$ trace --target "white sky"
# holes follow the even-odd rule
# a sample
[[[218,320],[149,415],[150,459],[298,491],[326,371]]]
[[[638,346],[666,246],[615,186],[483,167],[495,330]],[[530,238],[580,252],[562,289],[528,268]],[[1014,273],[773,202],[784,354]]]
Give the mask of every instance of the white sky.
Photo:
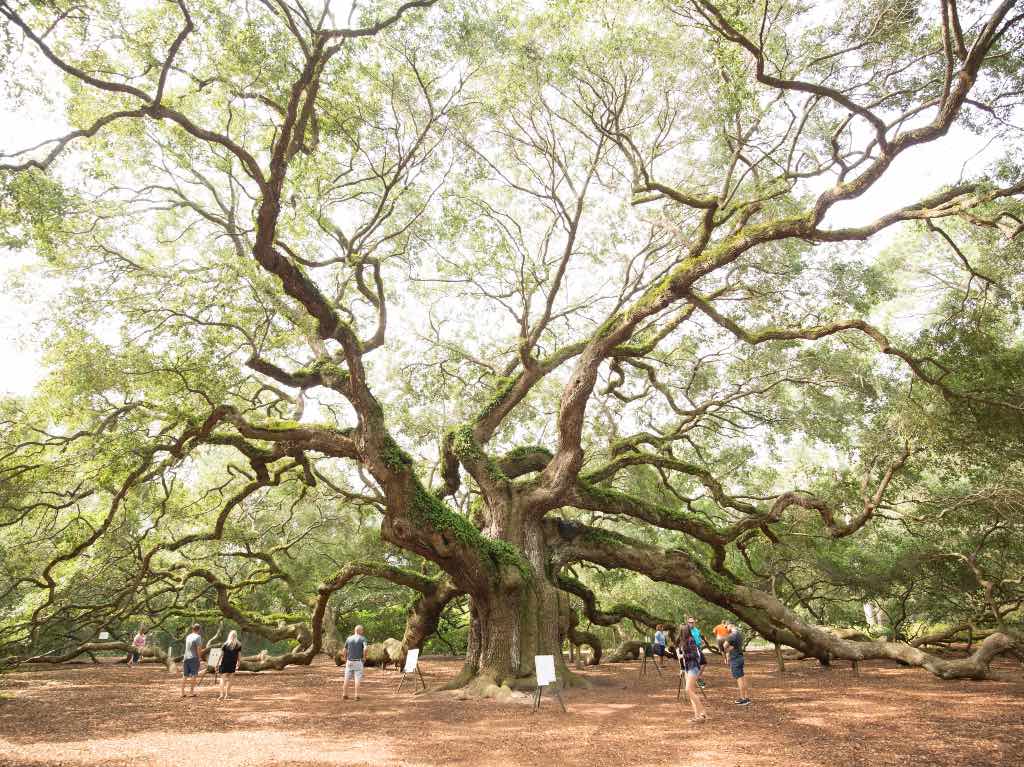
[[[947,136],[934,144],[912,149],[899,158],[883,179],[862,198],[836,206],[825,221],[828,226],[854,225],[872,220],[882,213],[912,202],[942,186],[960,180],[964,163],[970,160],[982,166],[995,157],[999,146],[986,146],[986,139],[955,128]],[[45,298],[60,288],[53,279],[29,297],[20,296],[11,289],[11,278],[34,261],[31,253],[16,253],[0,248],[0,394],[28,394],[43,374],[40,359],[41,340],[35,326],[46,306]],[[44,138],[59,136],[67,127],[59,112],[60,96],[63,86],[60,78],[52,77],[50,90],[56,98],[56,106],[49,108],[16,109],[9,95],[10,84],[18,75],[16,58],[10,72],[0,72],[0,125],[5,126],[0,141],[0,151],[9,152],[36,144]],[[130,0],[130,6],[144,5],[147,0]]]

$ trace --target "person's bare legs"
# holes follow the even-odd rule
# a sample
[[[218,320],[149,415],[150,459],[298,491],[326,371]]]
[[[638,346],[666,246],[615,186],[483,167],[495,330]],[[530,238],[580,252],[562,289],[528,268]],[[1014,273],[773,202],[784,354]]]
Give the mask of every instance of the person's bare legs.
[[[745,675],[738,678],[737,681],[740,698],[742,700],[748,699],[748,692],[746,679]]]
[[[705,708],[699,696],[699,691],[696,684],[697,677],[688,673],[685,675],[686,681],[686,689],[694,714],[694,719],[702,719],[706,717],[706,713]]]
[[[360,697],[359,695],[360,683],[360,677],[358,673],[353,673],[354,683],[354,699],[358,701]]]
[[[228,700],[230,695],[230,691],[233,679],[233,674],[221,674],[221,680],[223,683],[223,700]]]

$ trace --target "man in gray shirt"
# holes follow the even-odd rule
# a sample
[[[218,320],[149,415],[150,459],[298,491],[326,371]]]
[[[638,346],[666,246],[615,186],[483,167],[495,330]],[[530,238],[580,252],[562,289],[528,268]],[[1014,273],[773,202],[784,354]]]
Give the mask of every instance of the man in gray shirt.
[[[363,635],[364,631],[362,625],[357,625],[354,630],[354,634],[347,638],[345,645],[346,659],[343,686],[343,699],[348,699],[347,688],[350,677],[354,679],[354,700],[359,701],[359,689],[363,674],[365,649],[368,642]]]
[[[736,623],[729,622],[727,625],[731,633],[724,639],[723,648],[728,653],[728,660],[731,674],[737,682],[739,693],[739,699],[734,702],[738,705],[749,705],[751,702],[748,696],[747,685],[744,669],[745,659],[743,649],[744,639]]]
[[[181,688],[181,697],[185,697],[186,682],[189,686],[189,694],[195,698],[195,689],[203,647],[202,643],[201,626],[197,623],[191,627],[191,631],[185,639],[185,646],[183,658],[183,672]]]

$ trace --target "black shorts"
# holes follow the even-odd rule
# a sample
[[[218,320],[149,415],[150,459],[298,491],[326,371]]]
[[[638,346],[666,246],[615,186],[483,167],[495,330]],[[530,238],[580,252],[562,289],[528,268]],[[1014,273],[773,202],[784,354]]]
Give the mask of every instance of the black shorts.
[[[663,657],[665,654],[665,645],[657,644],[652,644],[652,654]]]

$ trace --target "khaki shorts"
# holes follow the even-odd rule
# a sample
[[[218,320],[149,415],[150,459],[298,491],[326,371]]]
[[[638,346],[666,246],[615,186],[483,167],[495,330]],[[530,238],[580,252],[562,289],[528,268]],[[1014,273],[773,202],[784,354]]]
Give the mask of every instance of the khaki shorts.
[[[344,673],[344,681],[354,677],[355,681],[361,681],[363,677],[364,663],[360,660],[350,660],[346,662]]]

